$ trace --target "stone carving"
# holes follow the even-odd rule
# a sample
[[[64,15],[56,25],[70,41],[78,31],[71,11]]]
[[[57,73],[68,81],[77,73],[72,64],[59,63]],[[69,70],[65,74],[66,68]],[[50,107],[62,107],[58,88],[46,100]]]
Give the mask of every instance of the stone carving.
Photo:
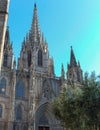
[[[52,89],[49,83],[50,82],[45,81],[47,82],[44,82],[43,87],[43,96],[48,99],[48,100],[52,98]]]

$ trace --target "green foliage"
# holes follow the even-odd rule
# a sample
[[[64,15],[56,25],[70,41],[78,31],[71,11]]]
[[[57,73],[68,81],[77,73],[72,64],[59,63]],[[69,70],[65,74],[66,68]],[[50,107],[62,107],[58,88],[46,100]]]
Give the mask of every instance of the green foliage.
[[[89,76],[88,77],[88,73],[85,73],[83,84],[82,88],[81,88],[78,86],[63,85],[63,89],[59,95],[52,104],[52,106],[53,112],[56,118],[60,120],[63,126],[68,130],[96,130],[100,125],[100,81],[98,77],[96,77],[94,72]]]
[[[65,85],[63,90],[61,92],[58,98],[54,99],[56,100],[54,101],[52,107],[53,105],[53,111],[57,119],[60,119],[62,124],[65,128],[68,128],[72,130],[76,130],[74,129],[77,128],[77,130],[81,128],[80,127],[79,122],[82,122],[81,114],[81,110],[77,108],[79,107],[77,106],[80,106],[80,99],[82,98],[78,98],[82,96],[82,90],[78,87],[77,86],[73,88],[70,87],[72,86],[67,86]]]
[[[95,129],[99,128],[100,124],[100,79],[97,77],[96,77],[94,72],[92,72],[90,76],[90,78],[87,73],[85,75],[83,87],[83,97],[82,95],[83,106],[84,114],[85,114],[87,118],[86,122],[86,126],[90,129],[97,130]]]

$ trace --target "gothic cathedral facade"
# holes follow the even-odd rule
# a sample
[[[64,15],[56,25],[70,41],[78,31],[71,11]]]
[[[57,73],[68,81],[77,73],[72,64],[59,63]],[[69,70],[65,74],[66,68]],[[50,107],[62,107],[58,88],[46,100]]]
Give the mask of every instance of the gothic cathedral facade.
[[[82,71],[79,63],[76,62],[76,60],[73,49],[71,46],[70,64],[68,64],[68,70],[66,74],[67,79],[65,79],[65,74],[63,65],[62,64],[61,73],[61,77],[57,78],[54,71],[54,63],[52,58],[50,58],[49,54],[48,45],[45,39],[44,38],[43,34],[41,34],[40,29],[38,23],[38,17],[36,3],[34,6],[34,14],[31,28],[25,39],[23,41],[19,59],[18,60],[18,65],[16,70],[16,63],[14,59],[14,56],[11,42],[10,41],[10,35],[9,28],[6,29],[6,33],[5,37],[3,53],[3,59],[0,78],[0,130],[63,130],[58,120],[56,120],[52,112],[50,103],[57,97],[61,89],[62,84],[63,82],[70,83],[75,83],[73,82],[80,84],[82,81]]]

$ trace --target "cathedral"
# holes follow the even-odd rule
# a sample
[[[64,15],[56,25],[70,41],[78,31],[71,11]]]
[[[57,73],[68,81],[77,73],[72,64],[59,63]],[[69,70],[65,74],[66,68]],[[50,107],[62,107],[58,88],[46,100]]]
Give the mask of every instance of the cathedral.
[[[10,34],[9,29],[7,26],[4,42],[4,46],[2,58],[2,63],[0,77],[0,130],[64,130],[61,126],[60,121],[58,121],[55,117],[52,112],[51,105],[50,105],[53,100],[57,97],[62,88],[62,85],[65,81],[68,85],[70,83],[74,83],[81,84],[82,82],[82,70],[78,61],[77,63],[74,53],[73,49],[71,46],[70,55],[70,62],[67,66],[69,67],[66,73],[67,80],[65,77],[65,73],[63,65],[62,64],[61,72],[61,76],[57,77],[54,71],[54,62],[52,58],[51,58],[49,54],[48,45],[43,35],[40,30],[38,20],[38,16],[37,7],[35,3],[34,6],[34,13],[30,30],[23,41],[22,46],[18,60],[18,64],[16,68],[16,62],[14,59],[14,57],[12,45],[10,41]],[[3,8],[5,3],[2,3],[2,7],[1,10]],[[5,22],[0,19],[0,23]],[[1,17],[1,13],[0,11],[0,15]]]

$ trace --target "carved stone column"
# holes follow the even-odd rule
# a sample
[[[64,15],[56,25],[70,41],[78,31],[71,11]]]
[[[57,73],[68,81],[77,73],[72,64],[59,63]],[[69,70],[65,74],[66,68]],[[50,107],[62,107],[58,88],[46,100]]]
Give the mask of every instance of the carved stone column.
[[[34,100],[35,94],[35,76],[34,72],[35,71],[31,72],[30,85],[29,99],[29,126],[28,130],[35,130],[35,125],[34,127],[35,123],[35,118],[34,120],[35,114],[35,104]]]

